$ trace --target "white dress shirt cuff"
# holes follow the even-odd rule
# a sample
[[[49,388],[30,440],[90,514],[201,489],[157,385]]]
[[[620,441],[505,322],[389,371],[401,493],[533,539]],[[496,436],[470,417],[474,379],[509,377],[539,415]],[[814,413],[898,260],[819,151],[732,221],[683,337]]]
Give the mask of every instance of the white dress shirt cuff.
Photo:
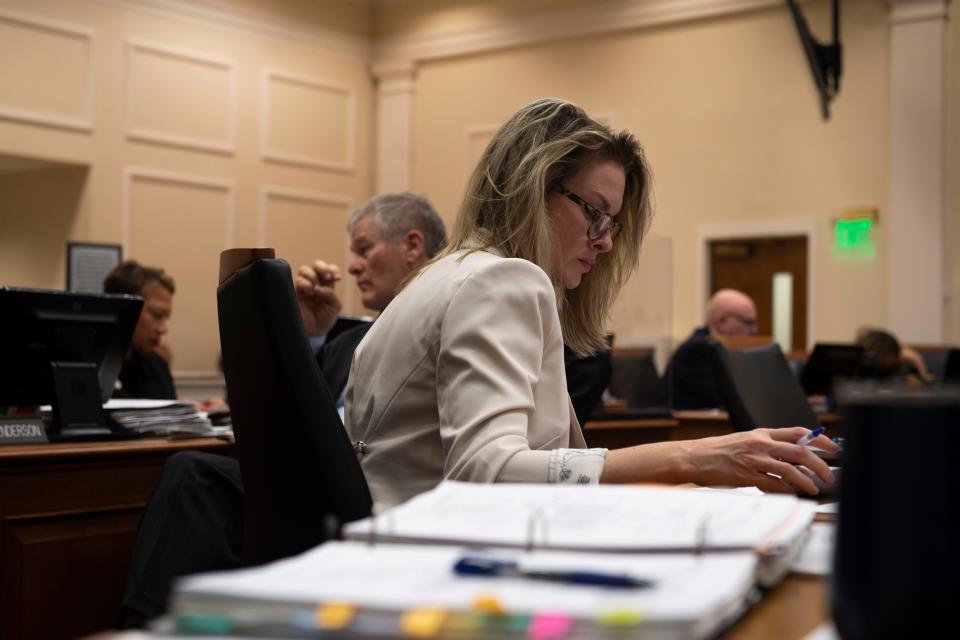
[[[553,483],[584,484],[598,484],[604,466],[607,449],[602,448],[582,449],[559,448],[552,451],[549,462],[548,473],[548,482]]]
[[[312,348],[315,353],[319,351],[323,347],[326,342],[326,335],[311,336],[308,336],[308,340]]]

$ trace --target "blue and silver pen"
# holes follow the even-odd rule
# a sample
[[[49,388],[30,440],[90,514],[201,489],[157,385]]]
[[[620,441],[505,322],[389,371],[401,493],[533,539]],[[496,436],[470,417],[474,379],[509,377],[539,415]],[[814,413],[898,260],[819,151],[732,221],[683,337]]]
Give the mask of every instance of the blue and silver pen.
[[[454,566],[454,572],[460,575],[481,576],[496,576],[515,577],[563,582],[569,584],[622,588],[647,588],[653,586],[653,581],[634,577],[624,574],[574,570],[535,569],[531,570],[522,568],[516,561],[478,556],[465,556],[457,561]]]
[[[795,442],[797,445],[804,446],[808,445],[810,442],[823,433],[826,429],[822,426],[818,426],[807,434]]]

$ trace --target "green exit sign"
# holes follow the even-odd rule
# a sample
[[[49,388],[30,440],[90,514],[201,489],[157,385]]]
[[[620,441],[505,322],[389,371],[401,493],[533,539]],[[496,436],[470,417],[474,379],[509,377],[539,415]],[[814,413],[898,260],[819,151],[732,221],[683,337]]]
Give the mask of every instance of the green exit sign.
[[[834,220],[834,240],[833,248],[836,255],[865,257],[874,257],[875,249],[872,236],[874,221],[872,217],[859,217],[857,218],[842,218]]]

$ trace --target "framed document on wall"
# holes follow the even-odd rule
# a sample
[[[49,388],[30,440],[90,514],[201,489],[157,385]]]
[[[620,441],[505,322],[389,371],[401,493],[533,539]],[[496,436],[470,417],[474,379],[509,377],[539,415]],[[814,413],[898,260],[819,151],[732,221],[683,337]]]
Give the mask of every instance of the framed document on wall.
[[[122,261],[122,246],[118,244],[109,244],[74,242],[67,242],[66,276],[67,290],[75,292],[84,292],[99,293],[103,292],[103,283],[106,275]]]

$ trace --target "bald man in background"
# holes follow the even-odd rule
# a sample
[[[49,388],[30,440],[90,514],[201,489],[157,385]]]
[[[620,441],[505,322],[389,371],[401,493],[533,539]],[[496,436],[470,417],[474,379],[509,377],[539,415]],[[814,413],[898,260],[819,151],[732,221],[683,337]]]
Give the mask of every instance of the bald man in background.
[[[672,409],[698,409],[719,407],[723,404],[714,369],[714,358],[709,343],[712,339],[725,336],[743,336],[755,334],[757,327],[757,314],[755,302],[748,295],[733,289],[721,289],[712,296],[707,305],[705,325],[698,328],[675,350],[662,380],[662,394]]]

